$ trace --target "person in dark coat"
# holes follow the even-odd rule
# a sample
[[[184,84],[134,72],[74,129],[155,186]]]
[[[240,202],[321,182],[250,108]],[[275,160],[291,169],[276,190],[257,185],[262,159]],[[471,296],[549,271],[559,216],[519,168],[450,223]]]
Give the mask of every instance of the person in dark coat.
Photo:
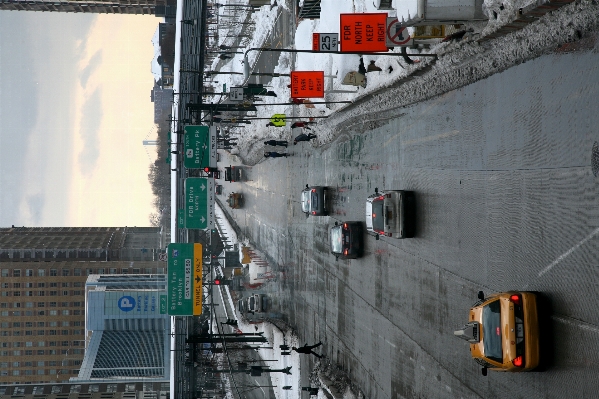
[[[315,134],[309,133],[307,134],[303,133],[295,137],[294,141],[294,145],[295,145],[299,142],[304,141],[309,141],[317,137]]]
[[[310,122],[296,121],[291,126],[292,130],[294,128],[304,128],[310,130],[312,129],[307,126],[307,124]]]
[[[305,354],[311,354],[317,356],[318,358],[322,358],[323,356],[316,353],[311,350],[322,345],[322,341],[318,343],[310,346],[307,344],[300,348],[292,347],[292,350],[298,353]]]
[[[267,158],[286,157],[290,154],[277,152],[273,151],[269,151],[271,152],[265,152],[264,155]]]
[[[288,142],[285,140],[286,141],[273,140],[269,140],[264,142],[265,145],[278,146],[282,146],[286,147],[288,146]]]

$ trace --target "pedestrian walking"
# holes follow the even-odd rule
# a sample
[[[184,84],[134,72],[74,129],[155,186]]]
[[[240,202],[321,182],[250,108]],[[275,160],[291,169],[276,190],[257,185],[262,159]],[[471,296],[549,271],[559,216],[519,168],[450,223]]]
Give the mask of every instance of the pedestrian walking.
[[[310,354],[314,355],[319,358],[322,358],[323,356],[316,353],[311,350],[322,345],[322,342],[318,342],[317,344],[309,346],[310,345],[306,344],[302,347],[298,348],[292,346],[292,350],[298,353],[305,354]]]
[[[304,141],[309,141],[317,137],[315,134],[309,133],[307,134],[303,133],[295,137],[294,141],[294,145],[295,145],[299,142]]]
[[[288,157],[289,154],[285,153],[278,152],[274,151],[267,151],[269,152],[265,152],[264,155],[267,158],[271,158],[284,157]]]
[[[310,122],[296,121],[291,126],[292,130],[294,128],[304,128],[309,130],[313,130],[306,125]]]
[[[278,146],[282,146],[287,147],[288,145],[288,141],[284,140],[285,141],[275,140],[269,140],[264,142],[265,145]]]

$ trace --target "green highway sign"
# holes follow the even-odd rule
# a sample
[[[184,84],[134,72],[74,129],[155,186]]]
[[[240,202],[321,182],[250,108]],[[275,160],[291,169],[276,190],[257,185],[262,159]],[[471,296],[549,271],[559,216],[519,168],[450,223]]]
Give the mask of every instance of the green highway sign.
[[[184,153],[184,165],[187,169],[210,167],[216,167],[216,149],[217,145],[216,134],[216,127],[193,125],[191,126],[185,126]]]
[[[185,316],[200,315],[202,312],[202,266],[202,245],[198,243],[170,243],[167,248],[168,258],[168,277],[167,290],[168,296],[166,305],[169,315],[174,316]],[[161,311],[163,301],[161,297]]]
[[[208,229],[214,227],[214,217],[215,199],[214,180],[207,178],[187,178],[184,183],[185,187],[185,197],[184,220],[185,229]]]

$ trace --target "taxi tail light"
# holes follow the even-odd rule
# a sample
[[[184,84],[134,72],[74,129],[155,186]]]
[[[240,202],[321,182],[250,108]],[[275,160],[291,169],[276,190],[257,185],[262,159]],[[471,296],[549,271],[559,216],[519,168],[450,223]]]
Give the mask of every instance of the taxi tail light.
[[[312,215],[316,215],[316,211],[312,211]]]
[[[510,296],[510,301],[517,305],[521,305],[521,299],[520,295],[514,294]]]
[[[347,223],[344,223],[343,226],[344,229],[347,229],[348,227]]]
[[[381,196],[380,195],[378,199],[382,201],[386,198],[384,197],[386,196],[382,195]]]
[[[517,367],[523,367],[524,365],[524,361],[523,356],[519,356],[512,360],[513,365]]]
[[[316,189],[312,189],[311,192],[315,193],[316,191]]]
[[[346,257],[348,254],[348,249],[347,248],[345,249],[344,250],[343,252]]]

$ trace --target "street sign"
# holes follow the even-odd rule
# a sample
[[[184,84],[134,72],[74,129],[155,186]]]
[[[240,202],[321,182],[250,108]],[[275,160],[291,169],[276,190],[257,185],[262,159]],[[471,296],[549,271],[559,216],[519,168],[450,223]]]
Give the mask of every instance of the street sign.
[[[291,98],[324,98],[324,71],[291,71]]]
[[[192,125],[190,126],[185,126],[184,153],[184,166],[189,169],[209,167],[216,167],[216,150],[217,144],[215,127],[201,126]]]
[[[337,52],[339,43],[339,37],[338,33],[313,33],[313,37],[312,48],[313,51],[328,52]]]
[[[413,43],[413,39],[410,35],[406,27],[401,25],[401,24],[397,18],[391,18],[387,18],[386,39],[386,47],[405,46],[411,46]]]
[[[242,87],[231,87],[229,94],[229,100],[235,102],[243,102],[244,98],[244,88]]]
[[[385,35],[387,13],[356,13],[354,14],[340,14],[340,21],[341,43],[341,52],[361,52],[365,53],[374,52],[384,52],[388,50],[386,44]]]
[[[215,201],[214,180],[207,178],[187,178],[185,181],[185,209],[184,218],[185,228],[190,229],[206,229],[214,227],[214,215]]]
[[[286,125],[286,114],[273,114],[270,119],[270,121],[274,126],[278,127],[282,127]]]
[[[168,260],[168,275],[167,290],[168,294],[167,303],[168,314],[172,316],[188,316],[201,315],[202,311],[202,245],[198,243],[172,243],[167,246]]]

